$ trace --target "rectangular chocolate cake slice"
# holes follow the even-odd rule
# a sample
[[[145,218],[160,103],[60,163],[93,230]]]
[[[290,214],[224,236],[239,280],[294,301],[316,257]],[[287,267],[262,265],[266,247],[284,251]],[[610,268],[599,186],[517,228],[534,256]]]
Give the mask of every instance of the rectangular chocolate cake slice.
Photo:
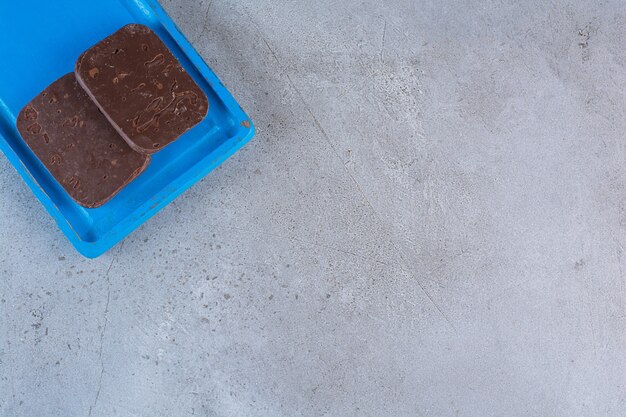
[[[147,154],[155,153],[174,141],[187,131],[203,120],[208,111],[208,100],[206,96],[165,45],[153,31],[145,26],[137,24],[129,24],[91,48],[81,55],[76,64],[75,73],[79,82],[113,125],[134,150]]]
[[[145,170],[150,161],[150,157],[136,152],[124,141],[77,82],[74,74],[70,73],[54,82],[22,109],[17,120],[17,127],[23,139],[54,177],[77,203],[88,208],[96,208],[107,202],[125,186]]]

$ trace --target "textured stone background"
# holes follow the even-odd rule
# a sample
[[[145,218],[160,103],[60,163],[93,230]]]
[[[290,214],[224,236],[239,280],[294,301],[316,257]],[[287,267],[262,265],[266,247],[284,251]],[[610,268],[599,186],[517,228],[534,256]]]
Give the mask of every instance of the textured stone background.
[[[0,412],[2,416],[538,416],[626,415],[626,188],[626,3],[622,0],[599,1],[491,0],[291,0],[166,0],[164,6],[255,121],[259,133],[247,147],[109,253],[95,261],[77,256],[4,157],[0,158]]]

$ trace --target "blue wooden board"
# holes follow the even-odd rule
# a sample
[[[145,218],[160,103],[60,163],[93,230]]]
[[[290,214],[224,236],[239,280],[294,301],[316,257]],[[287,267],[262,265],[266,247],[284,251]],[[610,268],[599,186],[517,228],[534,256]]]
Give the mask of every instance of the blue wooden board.
[[[251,121],[215,75],[180,32],[156,0],[101,0],[90,2],[78,0],[24,0],[0,2],[0,148],[76,249],[86,257],[96,257],[103,254],[247,143],[255,133]],[[148,26],[158,34],[206,94],[210,103],[209,113],[203,121],[175,142],[154,156],[148,169],[104,206],[96,209],[86,209],[75,203],[29,149],[16,129],[16,115],[36,95],[59,77],[73,71],[76,59],[82,52],[128,23],[140,23]]]

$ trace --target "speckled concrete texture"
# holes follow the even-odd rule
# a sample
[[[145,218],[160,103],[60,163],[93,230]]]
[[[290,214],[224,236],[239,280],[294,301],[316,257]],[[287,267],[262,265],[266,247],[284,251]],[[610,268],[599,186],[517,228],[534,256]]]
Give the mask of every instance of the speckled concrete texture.
[[[614,416],[626,414],[626,171],[626,3],[621,0],[584,1],[442,0],[293,0],[165,0],[164,6],[255,121],[259,134],[244,149],[105,256],[89,261],[76,254],[3,156],[0,161],[0,416],[483,416]]]

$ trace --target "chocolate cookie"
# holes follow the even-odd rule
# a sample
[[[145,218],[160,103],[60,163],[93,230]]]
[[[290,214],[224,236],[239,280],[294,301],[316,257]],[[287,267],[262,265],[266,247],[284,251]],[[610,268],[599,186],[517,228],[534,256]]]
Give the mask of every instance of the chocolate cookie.
[[[72,72],[54,82],[22,109],[17,120],[17,127],[22,137],[35,154],[74,200],[83,207],[94,208],[103,205],[140,174],[149,165],[150,157],[133,151],[120,136],[77,82]]]
[[[75,73],[79,82],[113,125],[134,150],[147,154],[152,154],[162,149],[204,119],[208,111],[208,101],[207,97],[154,32],[146,26],[131,23],[94,46],[81,55],[76,64]]]

